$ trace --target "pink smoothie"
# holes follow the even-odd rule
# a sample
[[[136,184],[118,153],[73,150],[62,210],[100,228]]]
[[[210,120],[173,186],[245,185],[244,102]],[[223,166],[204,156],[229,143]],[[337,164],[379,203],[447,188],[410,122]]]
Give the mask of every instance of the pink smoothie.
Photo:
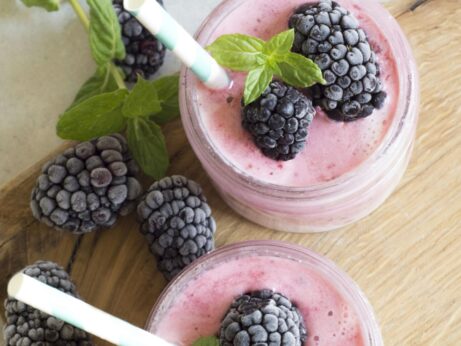
[[[156,329],[151,331],[178,345],[189,346],[201,336],[218,335],[220,323],[234,298],[242,293],[267,288],[277,291],[287,296],[299,309],[304,319],[308,333],[308,339],[305,346],[360,346],[365,344],[362,330],[356,313],[353,308],[335,288],[318,272],[297,261],[266,255],[264,256],[247,256],[230,260],[214,267],[199,275],[185,287],[179,288],[174,294],[174,302],[166,311]]]
[[[197,97],[204,125],[215,150],[238,170],[265,182],[285,186],[304,187],[332,180],[354,169],[366,160],[377,148],[383,140],[393,119],[398,99],[398,79],[395,59],[388,43],[373,20],[364,16],[357,4],[352,5],[349,0],[339,1],[354,14],[366,32],[377,55],[381,70],[381,78],[384,84],[384,89],[388,94],[385,106],[380,110],[376,110],[370,117],[350,123],[337,122],[330,119],[319,109],[312,125],[309,130],[309,136],[306,148],[293,160],[286,162],[278,162],[265,157],[253,143],[251,137],[241,126],[241,102],[245,74],[233,73],[234,86],[229,90],[219,92],[208,90],[196,79]],[[210,38],[209,44],[222,34],[243,33],[267,39],[278,33],[288,29],[288,20],[294,9],[307,2],[305,0],[253,0],[245,2],[227,16]]]

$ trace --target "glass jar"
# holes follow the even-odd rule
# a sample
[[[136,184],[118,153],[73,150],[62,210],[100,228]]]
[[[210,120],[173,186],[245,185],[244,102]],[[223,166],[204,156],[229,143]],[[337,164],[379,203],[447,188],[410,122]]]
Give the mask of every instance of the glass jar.
[[[336,229],[357,221],[369,214],[382,204],[397,186],[407,167],[412,153],[418,117],[419,97],[419,84],[416,66],[410,47],[396,20],[376,0],[368,0],[365,5],[360,0],[343,0],[338,2],[349,7],[358,5],[362,14],[374,20],[391,46],[398,72],[398,101],[392,122],[380,145],[365,161],[350,171],[332,180],[303,187],[289,187],[261,181],[237,167],[220,152],[208,135],[201,117],[201,110],[197,101],[196,79],[188,69],[183,69],[181,75],[180,100],[182,122],[189,141],[195,153],[225,202],[237,212],[246,218],[258,224],[277,230],[296,232],[321,232]],[[223,21],[230,13],[250,0],[226,0],[212,12],[199,29],[196,35],[199,42],[204,46],[208,45],[214,33]]]
[[[269,288],[284,294],[296,304],[304,317],[309,338],[307,344],[313,344],[318,339],[328,342],[324,335],[315,335],[320,329],[325,335],[328,328],[339,332],[348,325],[340,326],[334,317],[325,317],[330,324],[327,329],[323,326],[316,329],[311,323],[317,320],[318,316],[331,316],[333,312],[318,310],[316,317],[313,308],[309,308],[303,313],[302,301],[315,296],[327,301],[330,296],[335,297],[333,305],[324,304],[328,309],[339,301],[347,303],[349,317],[354,316],[354,330],[349,323],[347,330],[353,330],[360,336],[354,344],[366,346],[383,346],[382,337],[371,306],[357,284],[332,262],[308,249],[300,246],[278,241],[247,241],[223,247],[201,258],[188,267],[175,278],[163,292],[152,311],[146,324],[147,330],[179,345],[188,345],[201,336],[211,336],[218,332],[220,322],[233,299],[238,295],[253,290]],[[314,285],[303,282],[303,273],[316,273],[311,275],[318,284],[321,293],[314,293]],[[190,310],[184,302],[185,299],[194,302]],[[266,282],[270,276],[277,279]],[[284,261],[281,265],[275,261]],[[330,291],[337,292],[331,296]],[[246,273],[239,272],[243,268]]]

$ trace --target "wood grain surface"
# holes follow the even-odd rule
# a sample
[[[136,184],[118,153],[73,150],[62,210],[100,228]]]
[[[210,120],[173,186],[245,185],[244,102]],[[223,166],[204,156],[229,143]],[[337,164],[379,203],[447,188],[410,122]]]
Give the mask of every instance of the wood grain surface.
[[[332,233],[299,235],[276,232],[259,227],[239,217],[217,195],[188,144],[179,122],[166,126],[166,135],[173,164],[168,173],[185,175],[202,183],[218,224],[217,246],[249,239],[279,239],[304,245],[331,259],[350,274],[362,288],[374,307],[387,345],[461,345],[461,113],[459,105],[461,94],[459,79],[461,75],[461,8],[459,0],[442,0],[410,1],[404,0],[388,6],[406,32],[414,49],[421,77],[421,110],[415,150],[410,166],[398,189],[378,211],[354,225]],[[90,303],[137,325],[143,326],[150,311],[166,282],[156,269],[154,259],[148,252],[146,243],[138,231],[134,216],[123,218],[114,229],[83,236],[79,247],[74,236],[51,230],[33,220],[28,207],[29,195],[40,167],[39,163],[0,190],[0,298],[4,297],[7,280],[14,272],[38,259],[51,259],[67,267],[75,249],[72,275],[82,297]],[[106,345],[101,340],[97,345]]]

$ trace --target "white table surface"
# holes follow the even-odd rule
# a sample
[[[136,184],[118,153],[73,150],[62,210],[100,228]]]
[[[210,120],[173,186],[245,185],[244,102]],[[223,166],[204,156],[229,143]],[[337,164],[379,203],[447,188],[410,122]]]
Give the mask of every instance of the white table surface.
[[[11,179],[58,146],[61,141],[55,134],[55,125],[58,117],[72,101],[81,84],[94,73],[95,67],[90,55],[86,33],[69,5],[65,2],[59,12],[49,13],[37,8],[28,9],[18,0],[0,0],[0,186]],[[192,33],[211,10],[221,0],[164,0],[167,10]],[[160,73],[166,74],[179,70],[179,64],[175,57],[169,55]]]

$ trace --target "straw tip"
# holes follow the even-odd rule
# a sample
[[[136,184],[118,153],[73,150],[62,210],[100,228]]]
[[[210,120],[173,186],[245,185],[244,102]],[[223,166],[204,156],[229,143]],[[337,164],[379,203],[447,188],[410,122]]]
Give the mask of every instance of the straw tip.
[[[21,271],[12,277],[8,283],[7,292],[10,297],[16,297],[18,293],[23,285],[25,273],[24,275]]]
[[[123,5],[124,9],[130,12],[134,12],[138,11],[140,7],[144,4],[145,0],[124,0],[123,3]]]

